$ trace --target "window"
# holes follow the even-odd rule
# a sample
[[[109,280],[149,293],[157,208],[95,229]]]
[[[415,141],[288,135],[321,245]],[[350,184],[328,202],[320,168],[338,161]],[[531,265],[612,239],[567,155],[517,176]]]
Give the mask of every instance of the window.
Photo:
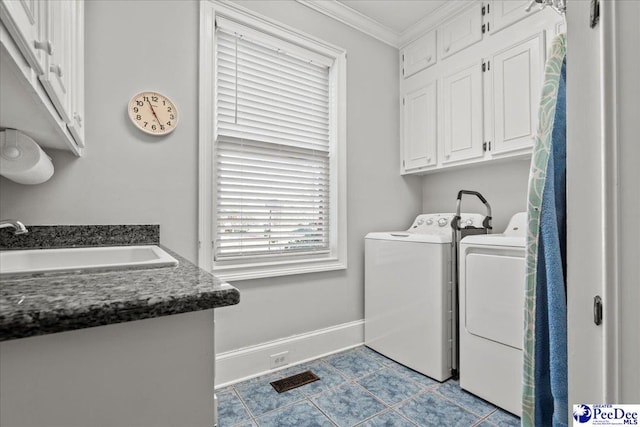
[[[234,280],[346,268],[345,127],[345,52],[250,13],[241,7],[202,2],[201,80],[200,203],[200,265],[226,280]]]

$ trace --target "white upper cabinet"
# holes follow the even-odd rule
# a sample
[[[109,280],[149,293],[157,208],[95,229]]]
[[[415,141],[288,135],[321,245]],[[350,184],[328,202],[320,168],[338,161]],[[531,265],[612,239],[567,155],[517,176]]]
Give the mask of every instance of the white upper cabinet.
[[[536,133],[537,115],[541,89],[544,37],[542,33],[497,53],[490,61],[491,67],[490,71],[493,75],[493,121],[495,133],[493,144],[491,148],[492,154],[504,153],[531,147]]]
[[[443,164],[483,157],[483,132],[482,69],[480,63],[474,63],[466,68],[443,77],[443,153],[445,157],[441,160]]]
[[[432,31],[414,41],[401,50],[402,76],[406,78],[436,63],[436,31]]]
[[[72,20],[75,24],[72,26],[71,41],[71,69],[70,69],[72,89],[70,98],[71,116],[67,126],[77,145],[80,147],[85,147],[84,107],[84,6],[84,2],[80,1],[74,1],[71,5],[71,14]]]
[[[437,81],[432,81],[421,87],[404,95],[403,100],[403,114],[402,129],[404,140],[402,158],[402,172],[407,172],[418,169],[423,169],[437,164],[438,125],[437,114]]]
[[[80,0],[0,0],[0,48],[2,76],[0,80],[2,95],[0,99],[0,127],[18,129],[30,136],[41,146],[70,151],[79,156],[84,146],[84,2]]]
[[[400,148],[403,174],[422,174],[500,159],[522,158],[530,155],[535,141],[547,43],[567,26],[561,17],[550,8],[540,12],[536,4],[529,13],[525,10],[530,0],[487,0],[470,2],[455,11],[432,20],[443,23],[436,28],[437,62],[426,66],[426,39],[407,44],[401,51],[405,59],[405,76],[400,78],[401,108]],[[408,64],[419,64],[414,68],[408,67],[407,60],[409,50],[413,59]]]
[[[54,0],[46,3],[47,7],[46,32],[47,38],[51,44],[51,54],[47,56],[45,72],[40,77],[43,85],[56,109],[65,123],[71,123],[71,96],[70,92],[71,60],[72,49],[71,44],[71,9],[73,0]]]
[[[489,2],[485,7],[488,8],[486,16],[489,24],[489,34],[494,34],[503,29],[531,15],[540,9],[536,3],[528,13],[526,9],[531,2],[531,0],[494,0]]]
[[[477,3],[440,27],[438,29],[438,47],[439,57],[443,59],[469,46],[482,40],[482,4],[478,1]]]
[[[13,38],[24,57],[37,74],[43,74],[45,67],[45,55],[50,52],[51,46],[47,42],[41,21],[44,14],[42,9],[45,3],[37,0],[0,0],[0,18]]]

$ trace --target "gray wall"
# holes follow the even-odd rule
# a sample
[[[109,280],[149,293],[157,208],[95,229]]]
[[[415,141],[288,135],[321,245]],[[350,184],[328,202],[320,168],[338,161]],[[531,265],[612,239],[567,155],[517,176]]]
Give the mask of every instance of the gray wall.
[[[455,212],[457,192],[462,189],[478,191],[485,197],[492,207],[494,232],[499,233],[503,232],[511,216],[516,213],[526,211],[529,168],[530,162],[526,160],[513,160],[485,165],[464,168],[459,170],[447,171],[425,176],[422,183],[423,203],[423,212]],[[462,211],[484,213],[486,208],[473,196],[463,196]]]
[[[85,157],[78,159],[64,153],[51,152],[56,169],[53,179],[42,185],[25,187],[0,178],[0,217],[17,217],[27,224],[75,224],[160,223],[162,244],[193,260],[197,260],[197,149],[199,8],[197,1],[93,1],[86,3],[86,102],[87,148]],[[293,1],[253,1],[239,3],[269,17],[347,49],[348,53],[348,270],[233,283],[241,290],[241,304],[216,311],[216,338],[218,351],[226,351],[363,318],[363,237],[368,231],[404,228],[421,209],[421,183],[419,178],[403,178],[399,176],[397,50]],[[165,139],[144,135],[133,127],[126,115],[126,104],[140,90],[156,90],[173,98],[181,112],[179,127]]]

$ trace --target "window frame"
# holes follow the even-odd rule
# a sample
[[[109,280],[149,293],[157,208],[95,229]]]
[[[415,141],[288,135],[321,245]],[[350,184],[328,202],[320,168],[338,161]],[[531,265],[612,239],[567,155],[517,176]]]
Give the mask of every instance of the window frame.
[[[347,265],[347,245],[346,150],[346,51],[323,41],[265,17],[238,5],[210,0],[200,0],[199,124],[199,179],[198,237],[198,263],[201,268],[214,274],[222,280],[241,280],[345,269]],[[284,41],[318,53],[333,60],[330,70],[332,97],[330,152],[330,213],[329,253],[325,255],[295,256],[282,260],[256,261],[246,263],[218,263],[214,262],[215,222],[215,205],[216,177],[214,145],[215,139],[215,81],[216,77],[215,56],[215,20],[217,15],[232,20]]]

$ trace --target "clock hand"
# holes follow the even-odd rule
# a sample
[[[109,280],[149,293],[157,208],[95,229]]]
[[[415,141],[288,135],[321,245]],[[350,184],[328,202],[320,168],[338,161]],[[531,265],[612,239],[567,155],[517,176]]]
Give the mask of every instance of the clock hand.
[[[159,125],[163,125],[162,124],[159,119],[153,107],[153,106],[150,101],[146,101],[148,102],[152,112],[157,121]]]

